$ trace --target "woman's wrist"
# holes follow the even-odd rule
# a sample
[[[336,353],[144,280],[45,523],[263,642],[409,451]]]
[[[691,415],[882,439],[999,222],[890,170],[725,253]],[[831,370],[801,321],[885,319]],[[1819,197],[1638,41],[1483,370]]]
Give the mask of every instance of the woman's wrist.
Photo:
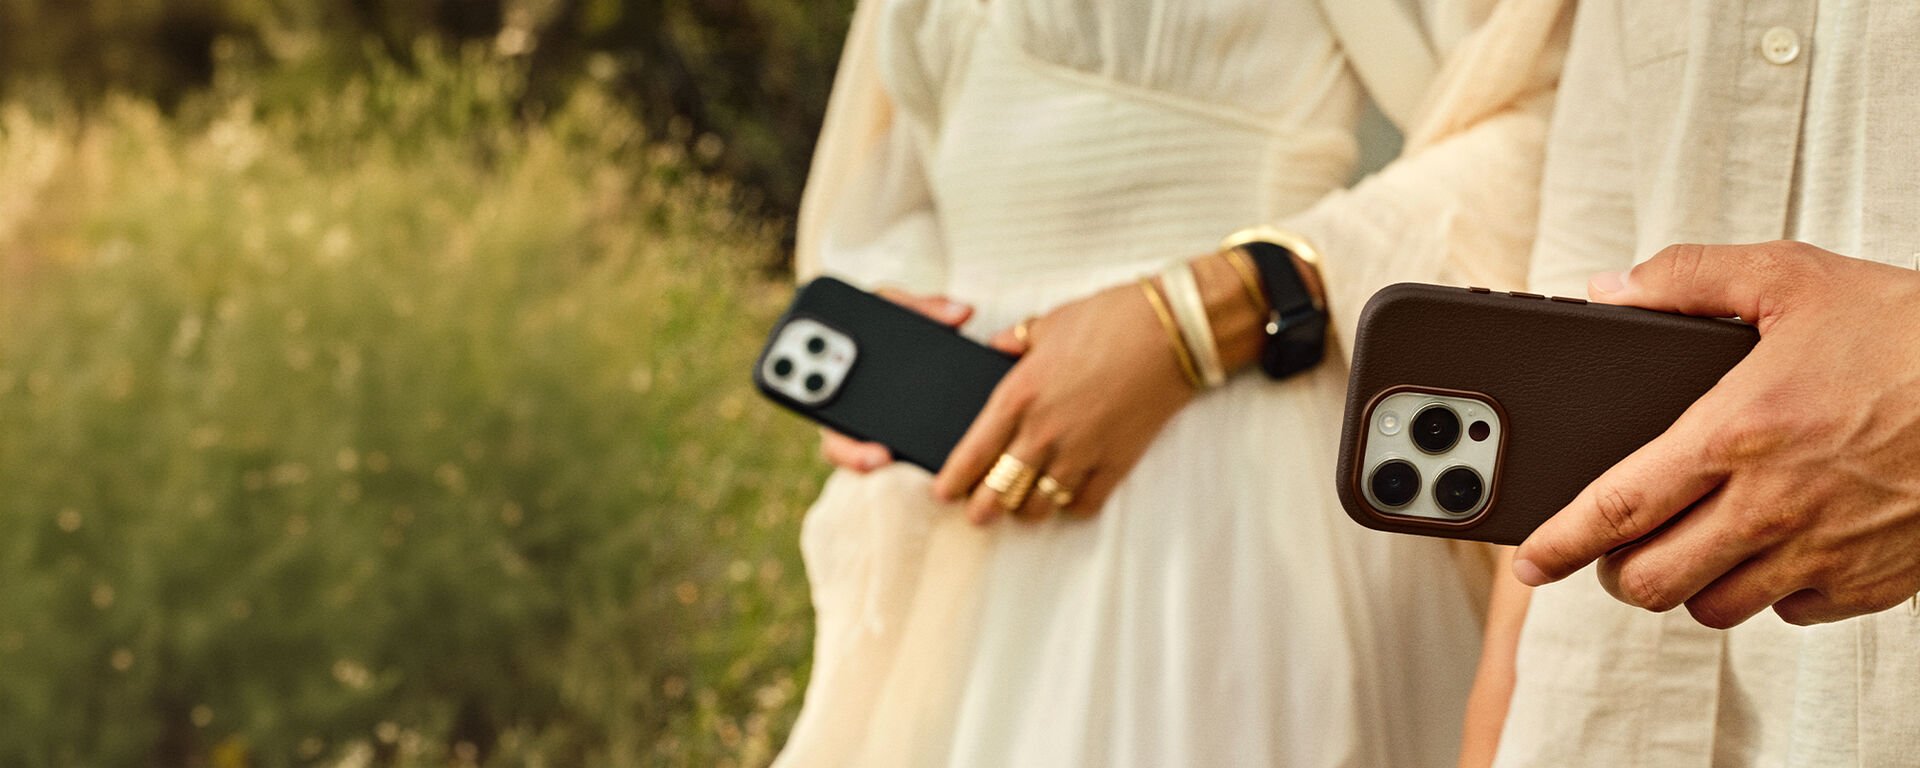
[[[1166,335],[1176,363],[1186,381],[1196,390],[1204,389],[1206,385],[1197,367],[1192,350],[1181,329],[1167,296],[1155,278],[1148,277],[1140,280],[1139,285],[1146,301],[1159,321]]]
[[[1256,364],[1268,342],[1266,327],[1272,310],[1260,296],[1257,275],[1250,276],[1245,269],[1232,263],[1230,252],[1222,252],[1194,259],[1188,264],[1195,279],[1221,366],[1229,376]],[[1321,305],[1325,305],[1324,292],[1316,266],[1297,255],[1293,255],[1294,264],[1307,288]],[[1191,346],[1174,328],[1177,324],[1169,313],[1165,319],[1176,344],[1187,343],[1186,355],[1181,356],[1182,367],[1201,389]],[[1153,290],[1153,280],[1149,279],[1148,290]],[[1163,304],[1156,309],[1169,312]]]
[[[1194,260],[1192,265],[1223,366],[1230,375],[1251,366],[1257,362],[1266,341],[1265,328],[1269,313],[1265,307],[1254,303],[1246,288],[1242,277],[1224,254],[1214,254]]]
[[[1270,379],[1281,380],[1312,368],[1324,360],[1328,323],[1327,302],[1318,266],[1319,254],[1309,241],[1296,233],[1274,227],[1256,226],[1233,233],[1222,241],[1223,259],[1234,269],[1246,289],[1252,305],[1264,310],[1267,320],[1263,328],[1266,340],[1256,359],[1260,367]]]

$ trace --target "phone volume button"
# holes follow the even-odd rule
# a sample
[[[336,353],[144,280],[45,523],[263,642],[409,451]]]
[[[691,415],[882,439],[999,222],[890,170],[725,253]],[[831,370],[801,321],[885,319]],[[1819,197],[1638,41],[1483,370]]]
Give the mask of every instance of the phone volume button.
[[[1508,294],[1516,298],[1533,299],[1547,299],[1544,295],[1520,291],[1513,291]]]
[[[1488,294],[1492,293],[1491,289],[1483,287],[1470,286],[1466,289],[1470,292],[1480,294]]]
[[[1581,298],[1557,296],[1550,297],[1552,301],[1581,305],[1589,304],[1588,300]]]

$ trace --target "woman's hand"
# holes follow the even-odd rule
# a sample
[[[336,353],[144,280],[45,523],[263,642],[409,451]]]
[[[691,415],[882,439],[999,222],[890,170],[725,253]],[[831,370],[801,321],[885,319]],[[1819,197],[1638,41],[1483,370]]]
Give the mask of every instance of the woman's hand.
[[[1063,488],[1071,500],[1063,506],[1044,487],[1036,487],[1014,514],[1036,520],[1060,510],[1086,515],[1097,513],[1113,490],[1133,468],[1166,422],[1196,394],[1174,358],[1171,339],[1138,284],[1128,283],[1063,306],[1031,322],[1024,355],[1003,380],[934,481],[934,494],[949,502],[968,498],[967,513],[975,523],[989,523],[1001,513],[998,494],[980,483],[1004,452]],[[1248,298],[1231,266],[1216,256],[1194,262],[1222,354],[1230,370],[1247,365],[1258,354],[1263,318]],[[995,347],[1020,347],[1010,331],[995,338]]]
[[[835,466],[861,473],[869,472],[890,464],[893,460],[890,450],[884,445],[856,440],[829,429],[821,429],[821,450],[824,457]],[[937,296],[916,295],[893,289],[881,289],[877,293],[881,296],[949,327],[959,327],[971,317],[974,308]]]

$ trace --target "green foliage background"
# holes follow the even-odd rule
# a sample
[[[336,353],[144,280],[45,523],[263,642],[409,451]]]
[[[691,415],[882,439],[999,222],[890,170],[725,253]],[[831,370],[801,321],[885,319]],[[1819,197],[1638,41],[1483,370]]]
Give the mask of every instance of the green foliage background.
[[[301,102],[310,94],[390,60],[413,66],[418,43],[427,41],[448,49],[478,45],[522,62],[529,80],[516,98],[535,110],[557,106],[590,71],[612,86],[608,92],[640,117],[654,135],[692,146],[706,138],[692,164],[734,180],[751,210],[778,218],[790,213],[797,201],[854,0],[161,0],[0,0],[0,97],[19,94],[23,85],[56,83],[62,98],[86,102],[113,91],[149,98],[171,111],[213,82],[217,73],[240,61],[256,73],[255,96],[269,106]]]
[[[497,23],[466,28],[447,19],[484,2],[316,5],[242,0],[0,4],[0,462],[0,765],[763,765],[785,737],[804,685],[812,622],[795,542],[800,516],[821,475],[809,428],[757,400],[744,372],[788,289],[775,273],[785,223],[763,214],[796,193],[845,14],[773,2],[499,3]],[[205,69],[153,59],[207,22]],[[761,41],[707,22],[729,12],[758,20]],[[648,47],[664,39],[688,71],[666,75]],[[789,69],[786,92],[755,68]],[[658,19],[647,41],[624,38]]]

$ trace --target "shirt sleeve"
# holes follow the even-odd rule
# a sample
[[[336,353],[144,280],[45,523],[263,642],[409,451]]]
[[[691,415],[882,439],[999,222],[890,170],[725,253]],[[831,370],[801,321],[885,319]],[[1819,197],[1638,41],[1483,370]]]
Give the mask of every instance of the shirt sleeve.
[[[1321,252],[1334,343],[1347,363],[1361,310],[1373,293],[1391,283],[1409,281],[1466,284],[1512,289],[1524,287],[1538,211],[1538,189],[1550,115],[1570,14],[1560,2],[1510,1],[1498,5],[1484,23],[1447,56],[1419,124],[1401,157],[1352,188],[1334,193],[1280,225],[1305,237]]]
[[[863,0],[857,9],[841,61],[801,207],[796,244],[796,271],[802,280],[826,272],[863,287],[894,286],[917,292],[941,292],[945,281],[945,254],[926,173],[930,139],[901,114],[882,82],[877,46],[880,0]]]

